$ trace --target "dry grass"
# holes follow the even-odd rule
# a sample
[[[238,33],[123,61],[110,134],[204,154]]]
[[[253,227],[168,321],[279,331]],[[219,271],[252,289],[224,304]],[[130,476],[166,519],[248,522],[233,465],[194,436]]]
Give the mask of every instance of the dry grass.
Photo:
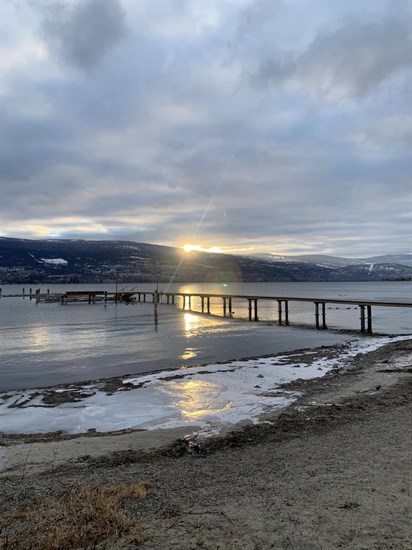
[[[150,493],[149,485],[144,483],[118,484],[94,489],[83,484],[79,485],[64,497],[51,499],[29,509],[15,510],[0,520],[0,549],[5,550],[25,549],[36,550],[66,550],[78,548],[95,548],[97,544],[107,541],[109,547],[111,547],[110,541],[114,542],[120,538],[132,542],[139,543],[146,539],[144,526],[137,525],[125,508],[125,502],[131,499],[144,500]]]

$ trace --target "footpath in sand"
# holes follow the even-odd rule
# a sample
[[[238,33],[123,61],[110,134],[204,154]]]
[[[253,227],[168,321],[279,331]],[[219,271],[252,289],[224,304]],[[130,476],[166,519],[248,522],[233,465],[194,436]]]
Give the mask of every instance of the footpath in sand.
[[[412,547],[411,522],[412,499],[411,458],[412,339],[391,343],[377,350],[351,358],[344,370],[311,380],[295,380],[285,386],[284,391],[302,391],[300,398],[285,408],[266,413],[260,424],[245,424],[224,435],[195,440],[181,437],[188,430],[150,432],[152,439],[142,430],[114,436],[91,436],[59,441],[54,438],[25,438],[23,443],[4,436],[2,450],[24,449],[26,458],[0,473],[0,548],[52,548],[53,539],[44,540],[45,531],[56,537],[61,516],[47,524],[47,503],[61,502],[85,487],[128,487],[141,481],[148,490],[144,497],[130,496],[125,498],[123,511],[130,523],[139,527],[139,533],[108,522],[100,533],[97,528],[73,545],[65,539],[66,548],[80,548],[223,549],[332,549],[336,548],[377,549],[408,549]],[[68,461],[42,461],[41,456],[56,456],[56,444],[87,445]],[[108,444],[103,450],[93,451],[103,440]],[[41,519],[26,510],[42,510]]]

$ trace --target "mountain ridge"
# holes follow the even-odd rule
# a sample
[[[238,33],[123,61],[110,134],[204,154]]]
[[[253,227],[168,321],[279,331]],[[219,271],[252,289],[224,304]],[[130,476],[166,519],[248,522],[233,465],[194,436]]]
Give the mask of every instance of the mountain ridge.
[[[256,255],[248,256],[237,256],[228,254],[193,251],[187,254],[180,248],[131,241],[54,239],[37,240],[0,237],[0,280],[1,284],[38,283],[89,283],[122,282],[158,282],[200,283],[215,282],[362,281],[412,279],[412,254],[410,266],[394,262],[381,263],[378,258],[391,259],[391,255],[355,260],[315,254],[311,262],[311,255],[293,256]],[[409,260],[409,254],[392,256],[405,262]]]
[[[342,266],[346,265],[371,264],[395,263],[401,265],[412,267],[412,253],[398,254],[389,254],[358,258],[349,258],[321,254],[289,255],[280,255],[268,253],[264,253],[255,255],[251,253],[250,257],[258,257],[262,259],[271,259],[275,261],[300,261],[306,263],[326,263],[330,265],[338,265]]]

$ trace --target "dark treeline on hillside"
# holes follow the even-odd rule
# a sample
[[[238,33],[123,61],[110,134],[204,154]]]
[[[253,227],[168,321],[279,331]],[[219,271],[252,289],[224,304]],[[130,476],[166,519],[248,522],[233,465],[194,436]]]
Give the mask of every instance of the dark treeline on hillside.
[[[241,256],[196,252],[186,253],[181,249],[144,243],[124,241],[48,240],[35,240],[0,238],[0,283],[7,284],[137,282],[191,282],[195,283],[232,282],[321,281],[353,281],[408,280],[412,279],[412,267],[395,263],[372,264],[343,261],[341,265],[334,260],[330,265],[324,261],[319,263],[288,258]]]

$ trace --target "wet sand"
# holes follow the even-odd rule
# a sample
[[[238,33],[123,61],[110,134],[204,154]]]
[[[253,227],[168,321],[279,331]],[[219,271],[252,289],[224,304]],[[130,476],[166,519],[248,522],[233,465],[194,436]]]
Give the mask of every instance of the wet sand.
[[[336,372],[319,379],[294,382],[285,388],[303,390],[303,395],[287,408],[266,414],[259,426],[245,423],[223,436],[199,440],[181,437],[187,431],[163,433],[132,431],[118,435],[79,437],[68,439],[52,437],[37,440],[4,438],[0,451],[16,458],[1,475],[0,514],[47,499],[52,495],[63,496],[80,481],[96,486],[122,482],[148,481],[154,493],[144,501],[130,503],[130,512],[136,520],[146,525],[146,540],[139,547],[162,549],[220,548],[253,550],[270,548],[313,549],[353,548],[374,549],[409,549],[412,545],[410,518],[412,506],[411,451],[412,339],[390,344],[373,352],[354,357],[344,371]],[[100,548],[133,548],[137,544],[110,538]],[[0,542],[8,533],[11,537],[16,525],[10,524],[0,531]],[[62,449],[65,444],[72,450],[77,446],[82,451],[65,457]]]

